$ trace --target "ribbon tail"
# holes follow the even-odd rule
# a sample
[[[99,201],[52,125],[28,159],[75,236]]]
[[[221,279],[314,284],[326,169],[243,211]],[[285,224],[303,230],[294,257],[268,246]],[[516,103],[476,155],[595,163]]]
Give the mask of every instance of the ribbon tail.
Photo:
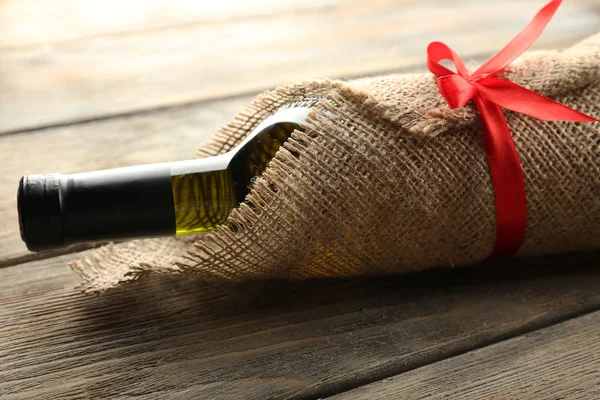
[[[544,121],[594,122],[599,122],[596,118],[585,114],[528,89],[506,79],[492,78],[481,79],[476,83],[477,91],[481,96],[507,109],[528,115]]]
[[[527,207],[525,185],[519,157],[508,126],[501,109],[498,105],[480,96],[475,96],[474,101],[481,116],[484,145],[493,182],[496,205],[496,239],[490,258],[511,256],[517,253],[525,239],[527,219]]]
[[[463,76],[469,76],[470,72],[458,54],[445,44],[441,42],[431,42],[427,49],[427,65],[430,72],[439,77],[454,75],[455,73],[439,63],[442,60],[451,60],[455,65],[458,73]]]
[[[537,39],[543,31],[554,15],[563,0],[551,0],[537,13],[529,24],[514,38],[503,48],[472,74],[473,78],[497,74],[503,70],[529,48]]]

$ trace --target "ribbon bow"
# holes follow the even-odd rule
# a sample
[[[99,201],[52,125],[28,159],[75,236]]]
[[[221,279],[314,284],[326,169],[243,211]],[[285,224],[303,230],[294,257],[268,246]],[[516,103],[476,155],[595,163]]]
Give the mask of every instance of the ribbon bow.
[[[434,42],[428,46],[428,69],[438,77],[437,86],[450,108],[460,108],[472,99],[481,117],[484,145],[491,173],[495,196],[497,225],[495,246],[490,257],[514,255],[520,248],[525,238],[527,218],[527,208],[525,186],[518,154],[501,107],[518,112],[546,121],[564,121],[597,122],[598,120],[505,79],[495,77],[532,45],[552,18],[563,0],[552,0],[538,12],[531,22],[507,45],[472,74],[457,54],[444,43]],[[438,63],[443,60],[449,60],[454,63],[457,73]]]

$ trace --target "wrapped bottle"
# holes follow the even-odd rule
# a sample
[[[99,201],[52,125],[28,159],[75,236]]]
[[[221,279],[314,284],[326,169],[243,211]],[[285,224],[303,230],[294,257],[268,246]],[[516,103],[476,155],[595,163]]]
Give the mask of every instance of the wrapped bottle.
[[[243,142],[232,150],[219,156],[190,160],[111,169],[67,175],[57,174],[28,175],[21,178],[18,191],[18,205],[21,236],[30,251],[42,251],[87,242],[100,242],[142,237],[195,234],[211,231],[226,220],[229,214],[239,203],[243,202],[251,187],[252,179],[262,173],[279,148],[307,117],[310,108],[318,102],[317,97],[286,104],[257,126]]]

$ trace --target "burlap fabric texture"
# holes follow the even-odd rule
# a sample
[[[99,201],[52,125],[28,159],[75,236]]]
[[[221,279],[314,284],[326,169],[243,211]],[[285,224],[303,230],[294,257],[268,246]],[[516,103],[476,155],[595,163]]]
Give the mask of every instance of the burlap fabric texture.
[[[218,231],[202,236],[141,240],[103,247],[70,265],[83,278],[82,291],[99,292],[150,273],[192,275],[209,280],[243,280],[257,278],[307,279],[404,273],[439,266],[463,266],[486,259],[493,248],[496,230],[494,193],[482,141],[479,118],[473,106],[450,111],[438,91],[433,75],[392,75],[346,82],[328,80],[310,81],[284,86],[259,96],[197,151],[200,158],[225,152],[240,142],[258,123],[283,104],[308,97],[328,96],[311,114],[304,133],[297,131],[278,153],[262,177],[258,178],[247,200]],[[526,240],[517,255],[527,255],[586,250],[600,248],[600,123],[543,122],[515,112],[505,113],[520,156],[526,184],[528,211]],[[592,116],[600,117],[600,34],[596,34],[565,51],[530,52],[507,69],[504,77]]]

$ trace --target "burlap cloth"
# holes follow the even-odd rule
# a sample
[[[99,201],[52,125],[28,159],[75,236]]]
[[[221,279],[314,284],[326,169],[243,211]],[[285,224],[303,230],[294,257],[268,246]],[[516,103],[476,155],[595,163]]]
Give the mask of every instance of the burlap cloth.
[[[200,236],[138,240],[129,243],[104,246],[70,265],[83,279],[82,290],[94,293],[151,273],[192,275],[211,280],[240,280],[258,278],[297,279],[404,273],[439,266],[463,266],[486,259],[493,247],[496,230],[494,194],[477,113],[472,106],[450,111],[441,96],[431,74],[393,75],[345,82],[329,80],[308,81],[285,86],[260,95],[198,150],[197,156],[215,156],[234,147],[262,120],[282,104],[308,97],[326,96],[319,106],[312,111],[304,133],[297,131],[276,156],[262,177],[257,179],[247,201],[215,232]],[[515,112],[505,113],[520,156],[526,184],[528,211],[527,234],[519,255],[533,255],[600,248],[600,123],[543,122]],[[600,33],[564,51],[531,52],[514,63],[504,74],[508,79],[590,115],[600,117]]]

